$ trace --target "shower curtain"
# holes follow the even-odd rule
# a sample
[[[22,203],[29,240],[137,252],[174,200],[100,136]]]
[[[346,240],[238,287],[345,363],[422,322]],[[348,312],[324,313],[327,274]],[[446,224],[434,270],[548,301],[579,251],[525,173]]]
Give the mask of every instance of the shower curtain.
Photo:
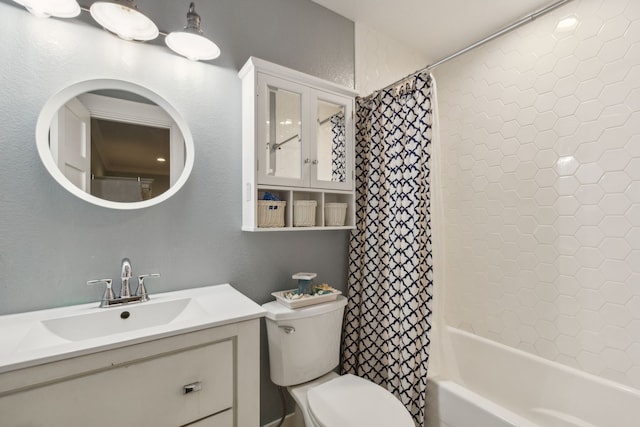
[[[357,226],[350,237],[348,299],[343,330],[342,357],[342,370],[368,379],[384,387],[398,397],[412,415],[417,425],[423,426],[426,389],[431,307],[432,260],[430,214],[430,164],[432,120],[432,81],[429,75],[416,75],[410,83],[400,89],[383,90],[371,98],[357,98],[356,147],[356,192]]]
[[[346,156],[345,152],[346,148],[345,141],[345,117],[343,111],[330,116],[330,120],[332,135],[332,180],[335,182],[346,182]]]

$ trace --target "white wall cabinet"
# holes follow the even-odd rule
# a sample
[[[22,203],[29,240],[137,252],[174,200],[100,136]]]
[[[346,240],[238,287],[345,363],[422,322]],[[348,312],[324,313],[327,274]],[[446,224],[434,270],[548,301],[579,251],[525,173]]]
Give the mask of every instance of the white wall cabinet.
[[[259,319],[238,323],[46,364],[3,374],[4,386],[0,387],[0,422],[3,426],[58,427],[80,426],[109,427],[116,425],[123,427],[145,426],[164,427],[196,426],[209,427],[257,427],[259,423]]]
[[[243,231],[263,231],[289,229],[330,229],[353,228],[355,219],[354,200],[354,91],[309,75],[255,58],[250,58],[238,75],[242,78],[243,93]],[[259,202],[266,192],[274,194],[287,204],[282,208],[283,222],[280,226],[265,226],[259,219]],[[316,201],[315,221],[303,227],[297,227],[295,201]],[[327,203],[347,203],[347,209],[344,225],[330,224],[325,210]]]

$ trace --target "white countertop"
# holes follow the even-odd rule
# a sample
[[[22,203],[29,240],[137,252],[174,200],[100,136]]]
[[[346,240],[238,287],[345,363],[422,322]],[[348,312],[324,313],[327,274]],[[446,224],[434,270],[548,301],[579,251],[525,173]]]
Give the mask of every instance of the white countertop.
[[[263,308],[228,284],[217,285],[150,295],[150,301],[99,309],[98,303],[92,303],[23,313],[0,316],[0,373],[144,342],[262,317],[266,314]],[[124,311],[130,312],[125,320],[120,317]]]

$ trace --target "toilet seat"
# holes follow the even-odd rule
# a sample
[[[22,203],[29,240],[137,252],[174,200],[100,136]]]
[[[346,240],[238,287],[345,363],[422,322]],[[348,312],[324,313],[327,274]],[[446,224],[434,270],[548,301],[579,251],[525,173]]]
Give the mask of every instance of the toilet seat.
[[[350,374],[345,374],[308,390],[307,397],[310,414],[319,427],[341,427],[345,426],[356,427],[360,426],[365,427],[415,427],[412,418],[407,410],[397,398],[385,389],[367,380]]]

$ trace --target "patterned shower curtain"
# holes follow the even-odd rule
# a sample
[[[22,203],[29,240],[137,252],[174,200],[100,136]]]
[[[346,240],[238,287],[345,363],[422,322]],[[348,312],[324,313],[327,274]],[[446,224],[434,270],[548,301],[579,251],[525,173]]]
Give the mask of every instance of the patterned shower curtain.
[[[330,120],[332,136],[332,181],[337,182],[346,182],[346,156],[345,152],[346,148],[345,141],[345,117],[342,111],[331,116]]]
[[[423,426],[424,418],[431,310],[432,264],[430,213],[430,164],[432,117],[432,81],[429,75],[419,75],[405,88],[384,90],[369,98],[357,99],[356,146],[356,192],[357,226],[350,238],[348,300],[343,330],[342,359],[343,373],[351,373],[368,379],[384,387],[398,397],[412,415],[417,425]]]

